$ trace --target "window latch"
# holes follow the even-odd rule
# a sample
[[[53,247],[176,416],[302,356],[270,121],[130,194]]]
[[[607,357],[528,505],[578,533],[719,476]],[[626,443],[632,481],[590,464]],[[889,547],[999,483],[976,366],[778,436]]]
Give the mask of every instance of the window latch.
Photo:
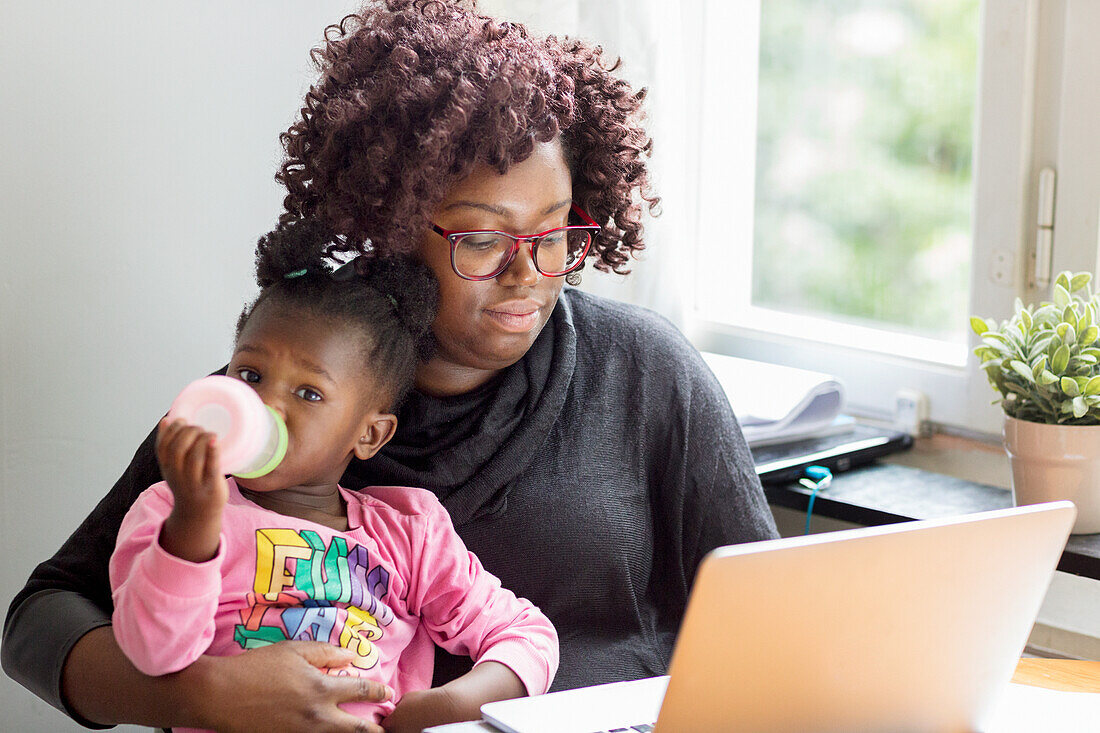
[[[1033,255],[1033,288],[1044,289],[1049,286],[1051,277],[1056,174],[1054,168],[1044,167],[1039,174],[1036,240]]]

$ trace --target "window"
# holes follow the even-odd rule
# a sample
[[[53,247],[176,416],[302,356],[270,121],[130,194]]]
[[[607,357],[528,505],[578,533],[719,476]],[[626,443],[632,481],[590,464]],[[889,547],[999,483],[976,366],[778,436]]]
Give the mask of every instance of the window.
[[[1000,412],[988,404],[994,396],[970,354],[969,313],[1007,318],[1015,296],[1029,294],[1025,261],[1034,236],[1033,182],[1040,164],[1031,155],[1043,147],[1044,126],[1065,126],[1064,109],[1053,124],[1037,118],[1036,94],[1054,95],[1061,29],[1082,34],[1078,53],[1089,53],[1084,31],[1071,27],[1070,16],[1098,15],[1097,10],[1069,1],[1064,14],[1026,0],[979,3],[978,0],[769,0],[755,3],[706,2],[704,105],[699,121],[703,141],[724,141],[700,157],[699,230],[690,331],[700,348],[818,369],[843,377],[853,412],[886,417],[892,413],[898,390],[916,388],[928,396],[931,420],[983,432],[999,432]],[[1095,269],[1096,234],[1094,228],[1085,262],[1056,244],[1053,267]]]
[[[1100,25],[1100,4],[1090,0],[756,0],[610,0],[592,4],[575,0],[482,0],[485,9],[532,23],[537,30],[589,37],[624,59],[623,73],[634,85],[647,86],[657,188],[664,214],[647,225],[647,239],[655,244],[630,278],[603,278],[586,271],[584,288],[653,307],[680,322],[699,348],[830,372],[847,383],[849,410],[862,416],[892,417],[900,389],[925,393],[935,423],[988,434],[1000,433],[1001,413],[971,351],[968,315],[1008,317],[1015,297],[1038,301],[1050,292],[1032,281],[1039,170],[1056,170],[1052,270],[1097,270],[1100,206],[1100,47],[1093,40]]]
[[[727,248],[752,266],[743,268],[735,299],[723,295],[723,272],[700,268],[700,310],[720,320],[788,315],[795,329],[798,316],[924,337],[923,348],[911,347],[913,357],[927,352],[927,342],[943,346],[935,352],[941,361],[964,364],[970,263],[971,148],[978,51],[978,1],[881,3],[873,0],[845,4],[807,0],[764,3],[760,10],[758,63],[745,65],[758,79],[757,107],[729,111],[756,119],[754,189],[737,193],[754,199],[750,230],[736,239],[752,247]],[[707,242],[726,251],[721,237]],[[774,318],[775,329],[785,328],[783,319]],[[903,349],[899,339],[888,347]]]

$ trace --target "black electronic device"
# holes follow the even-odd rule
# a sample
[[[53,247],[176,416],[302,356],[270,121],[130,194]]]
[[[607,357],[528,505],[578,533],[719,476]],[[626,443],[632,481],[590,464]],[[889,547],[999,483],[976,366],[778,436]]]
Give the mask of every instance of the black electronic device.
[[[850,431],[840,434],[808,439],[787,443],[759,446],[752,449],[755,466],[762,483],[775,484],[797,481],[811,465],[824,466],[836,473],[869,463],[880,457],[908,449],[913,443],[912,435],[895,430],[857,424]]]

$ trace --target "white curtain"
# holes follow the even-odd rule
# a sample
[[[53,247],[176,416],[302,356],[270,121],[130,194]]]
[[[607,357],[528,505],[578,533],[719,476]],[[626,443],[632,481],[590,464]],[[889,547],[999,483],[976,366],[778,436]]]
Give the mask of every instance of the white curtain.
[[[575,36],[603,46],[607,58],[621,57],[623,63],[618,73],[635,87],[647,87],[647,130],[655,142],[651,166],[653,188],[662,199],[659,216],[646,219],[646,250],[631,266],[631,276],[604,275],[587,267],[581,288],[622,300],[651,307],[682,326],[690,297],[698,231],[697,216],[700,127],[704,7],[704,0],[598,0],[479,0],[481,10],[502,19],[523,22],[536,33]]]

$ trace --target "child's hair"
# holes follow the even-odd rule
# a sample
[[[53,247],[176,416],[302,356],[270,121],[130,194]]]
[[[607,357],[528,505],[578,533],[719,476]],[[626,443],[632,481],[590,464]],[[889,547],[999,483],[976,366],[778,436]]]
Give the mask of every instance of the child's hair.
[[[329,252],[334,241],[332,232],[317,221],[308,219],[282,224],[258,240],[256,254],[256,278],[262,292],[241,313],[236,328],[237,338],[256,307],[265,302],[306,309],[312,314],[357,327],[363,334],[364,365],[378,385],[389,390],[392,396],[390,407],[396,409],[411,387],[416,366],[431,356],[435,343],[431,329],[438,303],[438,283],[429,268],[407,256],[374,257],[361,256],[335,271]]]

